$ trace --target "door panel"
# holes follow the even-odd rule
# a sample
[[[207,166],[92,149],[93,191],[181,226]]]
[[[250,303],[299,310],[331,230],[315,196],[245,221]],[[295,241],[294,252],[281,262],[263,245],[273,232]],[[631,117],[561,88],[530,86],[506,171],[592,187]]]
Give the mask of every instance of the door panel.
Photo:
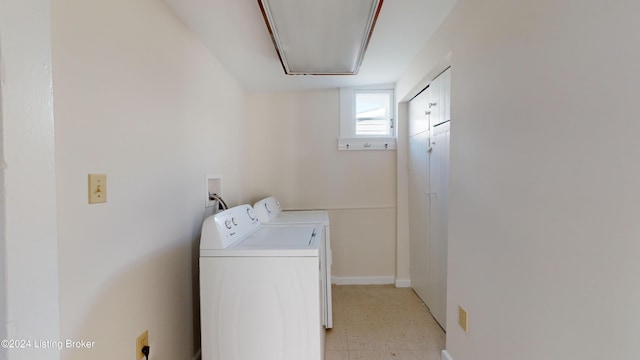
[[[408,156],[410,253],[411,285],[418,295],[429,308],[432,314],[442,327],[446,327],[448,220],[450,113],[450,70],[447,70],[431,82],[428,88],[409,102],[409,152]]]
[[[409,139],[409,213],[410,235],[410,255],[411,283],[412,287],[421,299],[426,303],[428,302],[428,265],[427,254],[429,219],[429,198],[428,157],[429,141],[428,132],[424,132]]]
[[[409,102],[409,137],[410,137],[429,130],[430,110],[429,112],[430,89],[426,88],[418,95]]]

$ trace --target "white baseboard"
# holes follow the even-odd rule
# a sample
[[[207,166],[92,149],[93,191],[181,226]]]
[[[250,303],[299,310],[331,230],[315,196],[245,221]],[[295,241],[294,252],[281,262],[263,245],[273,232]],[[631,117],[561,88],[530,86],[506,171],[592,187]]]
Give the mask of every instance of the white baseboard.
[[[411,287],[411,283],[410,279],[396,279],[395,282],[395,286],[398,288],[404,288]]]
[[[198,351],[194,357],[193,356],[192,360],[200,360],[201,358],[201,350],[198,350]]]
[[[338,277],[332,276],[332,283],[339,285],[379,285],[394,284],[395,280],[393,276],[385,277],[384,276],[378,277]]]
[[[448,354],[447,350],[442,350],[442,360],[453,360],[453,358]]]

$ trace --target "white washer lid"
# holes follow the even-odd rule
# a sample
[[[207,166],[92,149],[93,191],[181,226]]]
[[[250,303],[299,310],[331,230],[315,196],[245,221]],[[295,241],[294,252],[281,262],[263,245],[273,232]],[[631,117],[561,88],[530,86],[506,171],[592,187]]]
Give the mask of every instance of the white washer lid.
[[[320,224],[315,225],[262,226],[255,231],[227,247],[223,249],[201,249],[200,254],[201,257],[289,257],[295,256],[310,257],[318,257],[320,253],[320,249],[321,239],[324,235],[324,227]]]
[[[314,226],[296,226],[294,227],[263,227],[244,239],[233,245],[233,247],[275,248],[287,249],[288,248],[305,248],[311,245],[316,235],[316,230]]]

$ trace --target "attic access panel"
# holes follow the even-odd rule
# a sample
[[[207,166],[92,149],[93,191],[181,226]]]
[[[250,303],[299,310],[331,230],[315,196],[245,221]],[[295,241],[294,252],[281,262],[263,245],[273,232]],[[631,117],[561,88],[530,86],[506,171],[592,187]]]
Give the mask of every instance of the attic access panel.
[[[258,0],[266,25],[285,73],[291,75],[356,75],[362,62],[383,2],[382,0]]]

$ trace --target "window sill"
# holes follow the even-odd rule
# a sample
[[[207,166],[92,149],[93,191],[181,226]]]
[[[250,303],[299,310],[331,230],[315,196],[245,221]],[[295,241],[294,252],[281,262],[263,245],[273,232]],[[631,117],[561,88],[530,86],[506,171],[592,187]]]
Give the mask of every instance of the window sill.
[[[396,138],[388,137],[383,138],[338,138],[338,150],[396,150]]]

